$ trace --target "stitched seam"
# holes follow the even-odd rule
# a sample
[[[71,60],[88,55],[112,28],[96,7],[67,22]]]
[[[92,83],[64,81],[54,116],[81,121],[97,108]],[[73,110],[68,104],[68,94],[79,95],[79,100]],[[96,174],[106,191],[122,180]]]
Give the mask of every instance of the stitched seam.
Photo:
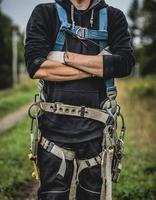
[[[65,193],[71,190],[69,189],[68,189],[64,191],[49,191],[41,192],[41,194],[56,193]]]
[[[90,93],[98,93],[100,92],[96,90],[94,91],[88,91],[82,90],[78,90],[74,91],[76,90],[63,89],[55,88],[55,91],[67,92],[71,92],[78,93],[76,92],[87,93],[85,92]]]
[[[85,188],[79,183],[77,184],[84,190],[90,193],[97,194],[101,194],[101,192],[96,192]]]

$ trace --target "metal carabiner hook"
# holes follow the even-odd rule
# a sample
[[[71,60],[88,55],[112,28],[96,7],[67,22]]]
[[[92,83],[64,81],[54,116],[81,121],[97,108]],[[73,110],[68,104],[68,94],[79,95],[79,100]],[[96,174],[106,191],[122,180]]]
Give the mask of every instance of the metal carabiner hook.
[[[40,109],[40,107],[39,103],[33,103],[29,108],[28,110],[28,114],[31,119],[36,119],[36,115],[38,112],[37,110],[37,113],[33,114],[33,108],[36,107]]]

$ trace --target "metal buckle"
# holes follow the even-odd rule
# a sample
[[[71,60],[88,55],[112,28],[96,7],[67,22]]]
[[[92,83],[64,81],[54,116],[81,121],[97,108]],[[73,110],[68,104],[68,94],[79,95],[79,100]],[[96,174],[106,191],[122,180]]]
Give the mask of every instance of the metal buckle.
[[[115,86],[107,88],[106,93],[107,93],[107,97],[110,99],[115,99],[117,95],[117,90]]]
[[[85,113],[85,106],[81,106],[80,115],[82,117],[84,117]]]
[[[80,27],[76,30],[76,34],[79,39],[84,40],[85,40],[85,31],[88,29],[86,28]]]
[[[57,112],[60,107],[60,106],[64,105],[60,102],[55,102],[54,105],[54,113]]]
[[[54,144],[53,142],[49,142],[49,143],[46,149],[47,152],[51,152],[52,148],[53,150]]]

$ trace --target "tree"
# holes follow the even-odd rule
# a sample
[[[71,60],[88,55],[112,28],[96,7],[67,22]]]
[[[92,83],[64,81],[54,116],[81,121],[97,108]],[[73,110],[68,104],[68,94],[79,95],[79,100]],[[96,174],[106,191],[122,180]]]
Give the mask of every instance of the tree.
[[[131,21],[130,30],[131,35],[132,39],[132,43],[134,47],[134,40],[137,35],[136,31],[138,30],[138,22],[139,8],[139,4],[138,0],[133,0],[129,10],[128,13],[128,15]]]
[[[17,33],[19,37],[19,42],[18,47],[19,47],[21,51],[18,51],[19,55],[18,56],[18,61],[21,62],[23,61],[23,34],[20,33],[18,27],[14,25],[12,21],[8,16],[1,12],[1,8],[0,11],[0,51],[0,89],[4,89],[12,86],[13,85],[12,74],[12,33],[14,29]],[[0,0],[0,6],[2,1],[3,0]]]
[[[12,43],[11,39],[13,26],[12,28],[12,22],[10,18],[5,15],[1,12],[0,13],[0,49],[0,58],[1,56],[0,63],[0,72],[1,70],[0,77],[0,89],[3,89],[11,86],[12,84],[12,71],[11,67],[12,61]]]
[[[143,0],[142,6],[140,8],[139,1],[137,0],[133,0],[128,14],[131,21],[130,29],[133,40],[133,45],[134,43],[134,39],[139,36],[141,39],[141,46],[136,48],[135,51],[137,61],[140,65],[141,73],[142,75],[146,75],[156,73],[156,22],[156,13],[155,15],[156,9],[156,1],[154,0]]]
[[[156,13],[156,1],[154,0],[145,0],[143,1],[142,16],[144,16],[144,25],[142,29],[142,37],[144,41],[145,45],[144,44],[144,49],[146,57],[146,60],[143,65],[143,69],[142,71],[143,75],[156,73]]]

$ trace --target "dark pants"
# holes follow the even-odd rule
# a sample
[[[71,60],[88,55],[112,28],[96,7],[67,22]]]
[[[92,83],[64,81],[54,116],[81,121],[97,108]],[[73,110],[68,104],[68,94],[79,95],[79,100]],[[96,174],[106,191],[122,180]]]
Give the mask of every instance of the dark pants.
[[[61,163],[60,159],[50,153],[46,152],[39,144],[38,153],[38,165],[40,173],[40,179],[41,183],[40,188],[38,194],[38,200],[69,200],[69,195],[72,178],[73,177],[74,165],[73,161],[66,161],[67,166],[66,171],[64,178],[60,178],[57,174]],[[77,185],[76,196],[76,200],[100,200],[100,194],[102,181],[101,176],[101,166],[98,164],[97,166],[85,169],[79,175],[79,181]],[[76,152],[76,158],[81,160],[83,159],[87,159],[95,157],[101,152],[101,148],[102,138],[96,139],[86,142],[75,144],[66,144],[54,143],[63,148],[69,148]]]

